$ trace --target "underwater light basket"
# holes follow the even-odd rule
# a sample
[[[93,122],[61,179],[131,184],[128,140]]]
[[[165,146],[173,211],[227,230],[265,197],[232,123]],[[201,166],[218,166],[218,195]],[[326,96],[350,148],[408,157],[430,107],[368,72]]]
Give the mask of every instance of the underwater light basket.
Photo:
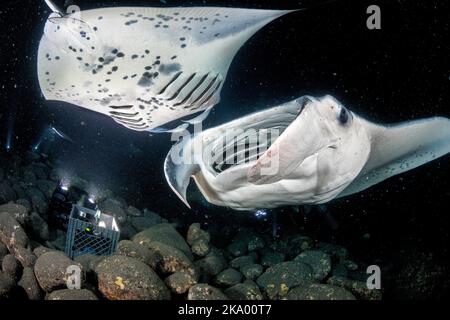
[[[120,236],[120,232],[114,217],[86,208],[77,205],[73,205],[69,220],[67,234],[65,250],[66,254],[72,259],[85,254],[91,254],[101,256],[109,255],[113,254],[116,249]]]

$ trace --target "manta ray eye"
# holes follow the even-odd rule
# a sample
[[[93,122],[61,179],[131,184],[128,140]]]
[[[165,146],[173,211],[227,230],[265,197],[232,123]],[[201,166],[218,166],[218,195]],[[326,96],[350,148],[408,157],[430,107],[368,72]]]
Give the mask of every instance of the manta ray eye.
[[[342,107],[338,117],[338,121],[343,125],[347,123],[349,119],[349,114],[348,110],[344,107]]]

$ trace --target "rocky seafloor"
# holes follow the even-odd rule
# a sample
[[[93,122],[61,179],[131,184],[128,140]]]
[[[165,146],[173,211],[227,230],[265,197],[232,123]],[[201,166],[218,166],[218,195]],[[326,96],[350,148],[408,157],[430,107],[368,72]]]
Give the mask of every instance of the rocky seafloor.
[[[49,161],[35,154],[31,154],[25,159],[12,157],[0,166],[0,299],[93,300],[103,299],[116,300],[168,300],[219,300],[223,299],[246,300],[280,299],[295,300],[334,300],[381,299],[381,291],[366,289],[366,264],[353,260],[347,249],[338,245],[320,242],[301,234],[273,237],[271,232],[260,232],[249,227],[223,228],[219,225],[209,225],[207,229],[199,223],[184,225],[178,221],[170,221],[148,209],[140,209],[128,204],[124,199],[108,191],[98,196],[99,208],[102,212],[114,215],[120,226],[121,238],[115,253],[111,256],[101,257],[89,254],[77,257],[74,262],[64,254],[65,233],[60,231],[55,239],[50,240],[47,212],[52,194],[62,177]],[[75,264],[81,268],[81,289],[71,290],[67,288],[67,268]],[[86,181],[77,177],[71,181],[82,190]]]

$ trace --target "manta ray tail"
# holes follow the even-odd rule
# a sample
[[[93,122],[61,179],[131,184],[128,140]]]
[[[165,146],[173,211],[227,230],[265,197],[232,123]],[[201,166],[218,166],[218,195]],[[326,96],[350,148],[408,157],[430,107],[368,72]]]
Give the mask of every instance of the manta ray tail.
[[[343,192],[339,197],[353,194],[364,190],[390,177],[413,169],[426,163],[445,155],[450,152],[450,119],[439,117],[434,117],[421,120],[411,121],[406,122],[399,125],[389,126],[383,126],[366,123],[371,137],[371,149],[369,159],[360,174]]]

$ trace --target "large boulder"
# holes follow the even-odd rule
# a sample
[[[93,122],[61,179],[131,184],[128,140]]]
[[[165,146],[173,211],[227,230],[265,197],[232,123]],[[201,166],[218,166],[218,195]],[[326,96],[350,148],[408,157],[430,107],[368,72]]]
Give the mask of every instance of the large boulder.
[[[221,287],[230,287],[235,285],[241,282],[243,276],[240,272],[235,269],[231,268],[228,268],[219,273],[215,278],[214,281],[215,284]]]
[[[166,244],[157,242],[152,242],[147,244],[147,247],[152,251],[159,255],[162,259],[158,266],[162,273],[173,273],[181,271],[189,272],[187,273],[191,274],[196,274],[196,269],[191,259],[186,256],[184,252],[176,248]]]
[[[39,213],[40,214],[46,214],[46,213],[48,209],[48,203],[43,193],[38,188],[34,187],[31,187],[26,189],[26,193],[29,198],[30,199],[32,204],[33,210]]]
[[[4,243],[0,241],[0,264],[1,264],[4,257],[8,254],[8,250],[5,244],[2,244]]]
[[[118,224],[122,225],[123,224],[127,221],[127,213],[123,206],[123,205],[120,201],[113,199],[108,199],[98,204],[98,207],[102,212],[103,213],[114,216]]]
[[[34,270],[37,279],[42,289],[47,292],[51,292],[58,289],[67,288],[67,281],[70,274],[67,273],[69,266],[78,266],[81,270],[80,279],[81,284],[83,284],[85,279],[84,271],[81,264],[71,260],[61,252],[52,251],[43,254],[37,259]]]
[[[330,273],[332,266],[331,259],[329,255],[321,251],[317,250],[306,250],[298,255],[293,261],[298,261],[307,264],[312,268],[313,272],[313,276],[317,281],[321,281]]]
[[[14,201],[16,197],[16,194],[12,188],[9,182],[4,180],[0,182],[0,204],[3,203],[7,203],[11,201]]]
[[[341,287],[349,291],[357,298],[363,300],[381,300],[382,297],[381,290],[373,289],[368,289],[366,282],[354,280],[336,276],[332,276],[327,280],[327,284],[335,286]]]
[[[46,300],[74,300],[72,301],[79,300],[85,301],[92,300],[98,300],[97,296],[91,291],[90,291],[86,289],[73,290],[67,289],[61,289],[63,290],[58,290],[54,291],[48,295],[46,296]]]
[[[19,262],[12,254],[9,254],[4,257],[1,265],[3,272],[7,274],[17,282],[20,278],[21,270],[22,268]]]
[[[244,282],[235,285],[225,290],[225,294],[232,300],[263,300],[264,298],[257,284],[250,280],[245,280]]]
[[[180,272],[176,272],[169,276],[165,279],[165,284],[170,288],[173,293],[178,294],[183,294],[189,290],[193,285],[197,284],[197,279],[198,281],[196,274],[192,274],[187,272],[182,271]]]
[[[201,240],[208,242],[210,241],[210,234],[206,231],[202,230],[200,224],[198,223],[194,223],[190,225],[188,230],[186,239],[187,239],[188,244],[192,246],[196,241]]]
[[[189,289],[189,292],[187,298],[189,300],[228,300],[228,297],[219,289],[214,287],[207,284],[197,284],[193,286]]]
[[[136,217],[131,217],[131,224],[133,228],[139,232],[143,231],[156,225],[161,223],[161,218],[153,218],[142,216],[138,216]]]
[[[0,212],[0,241],[4,243],[8,248],[10,252],[14,254],[18,247],[22,247],[24,248],[28,247],[29,241],[28,237],[18,221],[14,217],[8,213]]]
[[[305,286],[301,286],[294,288],[290,290],[286,297],[287,300],[355,300],[355,297],[348,291],[343,288],[324,284],[319,284],[313,283]]]
[[[308,284],[313,281],[312,270],[309,266],[300,262],[290,261],[281,263],[269,268],[257,279],[257,283],[267,294],[270,299],[284,297],[288,292],[290,288]]]
[[[172,225],[167,223],[162,223],[154,226],[148,229],[137,234],[133,237],[133,241],[145,246],[148,247],[150,246],[152,242],[157,242],[165,244],[178,249],[182,251],[189,259],[192,259],[192,255],[190,249],[188,245],[184,239]]]
[[[195,265],[199,268],[200,272],[208,276],[214,276],[218,275],[221,271],[225,269],[227,265],[225,259],[219,252],[213,251],[210,253],[205,257],[195,262]]]
[[[32,268],[28,267],[24,268],[21,279],[18,283],[19,286],[22,287],[28,297],[28,299],[33,300],[41,300],[44,294],[38,283],[36,277]]]
[[[105,258],[97,267],[96,270],[98,278],[98,285],[101,292],[107,299],[114,300],[165,300],[170,299],[170,293],[164,283],[152,269],[147,265],[141,261],[125,256],[116,255]]]
[[[26,229],[31,230],[32,234],[33,235],[38,239],[45,241],[49,240],[49,228],[47,223],[40,215],[33,211],[27,219],[26,224],[28,228]]]
[[[13,279],[7,274],[1,271],[0,272],[0,300],[3,299],[9,298],[11,295],[13,290],[16,285]]]
[[[51,199],[52,196],[58,185],[56,182],[49,180],[38,180],[36,183],[37,188],[42,192],[47,199]]]
[[[136,259],[145,263],[153,269],[155,269],[163,258],[160,255],[149,249],[135,242],[127,240],[124,240],[119,242],[116,252],[119,255],[127,256]]]
[[[10,214],[13,217],[21,224],[24,225],[25,222],[28,216],[28,212],[27,208],[19,204],[17,204],[13,202],[9,202],[9,203],[1,205],[0,206],[0,213],[3,212]]]

